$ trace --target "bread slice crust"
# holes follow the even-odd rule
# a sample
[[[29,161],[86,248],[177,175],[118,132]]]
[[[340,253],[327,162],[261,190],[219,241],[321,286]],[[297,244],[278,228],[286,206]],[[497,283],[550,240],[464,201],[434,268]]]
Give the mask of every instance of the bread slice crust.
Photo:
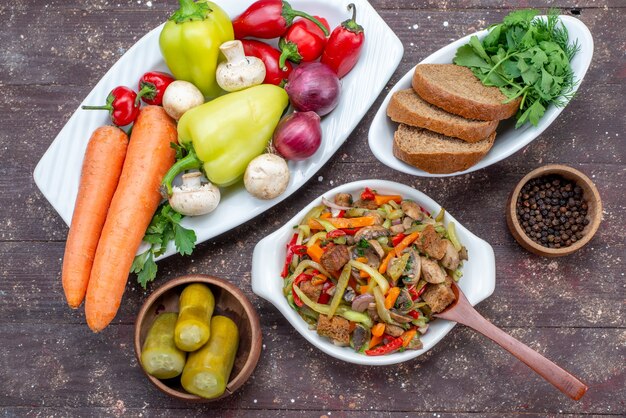
[[[387,114],[393,121],[406,124],[412,126],[424,128],[451,137],[458,138],[471,143],[481,141],[493,133],[497,128],[499,121],[496,120],[492,121],[470,120],[448,112],[433,105],[424,100],[412,89],[408,89],[395,92],[392,97],[387,108]]]
[[[475,143],[468,143],[455,138],[450,138],[434,132],[423,129],[401,124],[394,135],[393,150],[394,156],[408,164],[432,174],[448,174],[466,170],[482,159],[492,147],[497,133],[494,132],[482,141]]]
[[[518,98],[508,103],[504,103],[508,98],[496,87],[484,86],[480,80],[475,76],[469,68],[450,64],[421,64],[416,67],[412,81],[413,88],[420,97],[430,103],[449,112],[466,118],[487,121],[507,119],[515,115],[522,99]]]

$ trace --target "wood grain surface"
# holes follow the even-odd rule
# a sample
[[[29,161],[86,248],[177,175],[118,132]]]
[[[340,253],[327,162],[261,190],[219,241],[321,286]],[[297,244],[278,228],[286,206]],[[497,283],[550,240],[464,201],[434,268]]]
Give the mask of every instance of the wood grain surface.
[[[626,3],[622,0],[524,0],[505,2],[493,0],[376,0],[371,2],[404,43],[406,53],[388,88],[421,59],[455,39],[500,20],[511,8],[554,6],[581,19],[591,29],[595,44],[594,60],[577,96],[552,126],[535,141],[505,161],[475,173],[446,179],[422,179],[396,172],[377,162],[367,147],[367,129],[386,92],[385,90],[337,154],[301,190],[261,217],[202,245],[189,257],[174,256],[159,263],[159,275],[152,288],[182,274],[201,273],[223,277],[238,285],[250,298],[260,316],[264,338],[262,357],[250,381],[229,399],[220,404],[192,405],[168,398],[147,382],[136,362],[132,346],[134,318],[147,295],[131,278],[118,315],[107,331],[94,336],[87,328],[82,311],[70,311],[63,300],[60,272],[67,227],[35,187],[32,177],[34,166],[80,102],[114,62],[146,32],[161,23],[175,9],[175,0],[17,0],[0,2],[0,142],[0,205],[4,215],[0,225],[0,392],[0,410],[3,416],[176,416],[414,417],[619,416],[626,415],[626,329],[625,312],[626,136],[624,111],[626,92]],[[497,279],[495,294],[476,308],[487,319],[579,377],[591,387],[579,403],[568,399],[487,339],[460,325],[432,350],[416,360],[396,366],[372,368],[345,364],[316,350],[297,333],[274,307],[250,292],[250,265],[253,246],[320,194],[336,185],[363,178],[389,179],[412,185],[442,204],[469,229],[492,244],[496,253]],[[509,192],[528,171],[547,163],[566,163],[584,172],[596,183],[604,204],[604,220],[594,239],[583,250],[562,259],[544,259],[526,252],[513,239],[506,228],[505,207]]]

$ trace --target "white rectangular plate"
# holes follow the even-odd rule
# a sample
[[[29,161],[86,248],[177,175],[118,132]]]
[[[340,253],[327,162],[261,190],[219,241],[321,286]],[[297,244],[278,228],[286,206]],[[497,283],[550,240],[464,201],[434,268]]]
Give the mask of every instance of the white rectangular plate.
[[[448,174],[431,174],[401,161],[393,155],[393,137],[398,125],[387,116],[386,111],[392,95],[398,90],[411,88],[411,83],[414,72],[415,66],[390,90],[386,98],[381,105],[371,125],[368,138],[370,149],[378,160],[389,167],[399,171],[417,176],[430,177],[443,177],[459,175],[475,171],[487,167],[500,161],[515,153],[535,139],[556,119],[563,109],[552,105],[548,107],[544,115],[540,120],[538,126],[532,126],[529,122],[517,129],[514,128],[515,122],[513,118],[502,122],[497,129],[497,134],[494,145],[484,158],[475,165],[464,171]],[[571,63],[575,79],[578,83],[573,90],[576,91],[583,79],[591,62],[594,47],[592,36],[585,24],[572,16],[560,16],[560,20],[568,30],[571,42],[578,41],[581,49],[574,57]],[[467,36],[458,40],[435,52],[423,60],[419,64],[447,64],[451,63],[459,47],[468,43],[471,36],[475,35],[482,39],[487,35],[488,31],[484,30]]]
[[[291,4],[294,8],[327,18],[332,29],[350,16],[346,5],[354,2],[358,11],[357,20],[364,27],[366,39],[359,62],[349,75],[342,79],[342,91],[339,104],[334,111],[322,119],[323,140],[320,149],[310,158],[305,161],[289,163],[291,178],[286,192],[274,200],[266,201],[255,199],[239,184],[223,189],[221,203],[215,211],[205,216],[183,219],[183,225],[196,231],[198,242],[203,242],[242,224],[272,207],[296,191],[322,167],[344,142],[376,99],[397,67],[403,55],[403,44],[366,0],[319,0],[315,1],[293,0]],[[35,182],[45,197],[69,226],[78,189],[83,158],[89,137],[96,128],[110,123],[108,115],[104,112],[82,111],[79,107],[60,132],[38,164],[34,172]],[[103,103],[111,89],[119,85],[135,88],[142,73],[151,70],[168,71],[161,54],[158,42],[162,24],[144,36],[120,58],[98,83],[81,104]],[[249,7],[250,1],[238,0],[219,1],[220,6],[233,18]],[[161,258],[174,254],[175,250],[171,242],[167,251]]]

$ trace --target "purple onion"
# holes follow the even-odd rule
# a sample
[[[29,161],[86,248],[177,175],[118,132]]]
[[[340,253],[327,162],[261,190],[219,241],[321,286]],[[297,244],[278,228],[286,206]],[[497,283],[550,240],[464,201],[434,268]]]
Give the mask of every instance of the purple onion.
[[[287,83],[284,87],[289,96],[291,102],[295,109],[302,112],[309,111],[316,112],[318,115],[323,116],[329,113],[338,105],[341,86],[339,79],[333,70],[328,66],[320,62],[304,63],[296,68],[290,75]]]
[[[273,136],[273,146],[286,160],[303,160],[313,155],[321,145],[321,141],[322,135],[320,117],[314,112],[309,111],[305,112],[296,112],[282,118],[275,130]]]

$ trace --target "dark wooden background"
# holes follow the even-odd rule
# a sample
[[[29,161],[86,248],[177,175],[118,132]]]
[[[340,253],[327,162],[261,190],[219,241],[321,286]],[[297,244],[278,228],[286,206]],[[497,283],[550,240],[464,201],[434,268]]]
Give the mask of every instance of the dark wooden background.
[[[367,147],[367,131],[385,91],[336,155],[301,190],[261,217],[198,247],[192,257],[173,256],[159,264],[160,275],[152,288],[185,273],[207,273],[223,277],[241,286],[260,314],[264,336],[264,351],[252,379],[235,395],[220,404],[192,405],[167,398],[146,381],[135,359],[132,346],[133,320],[146,294],[131,279],[117,318],[103,333],[94,336],[85,325],[83,312],[67,309],[61,292],[60,269],[67,227],[35,187],[31,174],[38,160],[86,94],[113,63],[146,32],[161,23],[175,7],[175,0],[15,0],[0,2],[0,206],[3,210],[0,225],[0,406],[5,416],[183,416],[206,415],[239,416],[420,416],[424,417],[598,415],[617,416],[626,414],[625,363],[626,353],[625,288],[626,160],[625,124],[626,70],[626,3],[622,0],[554,0],[547,3],[581,19],[590,28],[595,40],[594,60],[576,98],[542,136],[506,161],[472,174],[444,179],[424,179],[398,173],[378,163]],[[495,248],[498,280],[494,295],[477,307],[489,320],[572,372],[591,386],[589,392],[579,403],[572,402],[498,347],[464,327],[458,326],[434,349],[416,360],[401,365],[377,368],[353,366],[329,357],[309,345],[270,304],[253,295],[250,288],[250,255],[256,242],[283,223],[313,198],[339,184],[368,177],[393,180],[409,184],[433,197],[476,234],[487,240]],[[506,228],[504,210],[508,193],[525,173],[546,163],[564,163],[584,171],[597,183],[605,208],[601,230],[587,247],[572,256],[553,260],[532,256],[516,244]],[[509,1],[373,0],[373,5],[405,44],[405,57],[387,86],[391,86],[416,62],[453,40],[500,20],[511,8],[546,5],[540,0]]]

